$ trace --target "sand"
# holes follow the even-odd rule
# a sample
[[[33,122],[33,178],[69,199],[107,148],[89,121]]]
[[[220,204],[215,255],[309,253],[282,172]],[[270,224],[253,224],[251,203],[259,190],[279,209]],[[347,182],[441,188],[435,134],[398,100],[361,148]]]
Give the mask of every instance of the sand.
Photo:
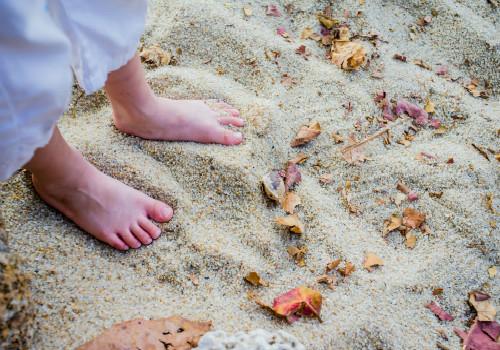
[[[297,39],[305,26],[317,27],[315,15],[328,1],[294,0],[294,13],[278,18],[266,16],[263,1],[252,2],[253,16],[245,18],[241,9],[246,1],[156,1],[152,2],[144,39],[146,46],[157,43],[170,50],[183,49],[177,64],[147,71],[148,79],[159,94],[176,98],[220,98],[238,107],[247,121],[244,144],[238,147],[145,141],[121,134],[111,125],[110,108],[102,92],[82,99],[59,123],[64,136],[102,171],[175,206],[175,219],[162,227],[164,234],[153,245],[125,253],[116,252],[91,238],[37,197],[25,172],[20,172],[2,187],[1,208],[10,237],[10,247],[26,259],[24,270],[31,273],[39,323],[33,349],[69,349],[79,345],[114,323],[139,316],[156,317],[178,314],[191,319],[212,320],[216,329],[232,332],[256,329],[284,330],[296,336],[309,349],[436,349],[436,341],[457,350],[460,341],[452,332],[453,327],[466,328],[471,313],[466,301],[468,291],[480,288],[490,293],[499,306],[500,279],[488,277],[487,268],[499,264],[499,232],[491,224],[499,218],[486,208],[486,194],[494,193],[494,207],[498,213],[498,163],[490,152],[489,162],[471,146],[472,142],[497,151],[500,105],[497,94],[487,99],[474,98],[460,85],[472,76],[490,80],[498,94],[500,56],[499,51],[498,10],[484,0],[368,1],[334,1],[334,14],[340,18],[347,8],[352,15],[361,9],[360,17],[348,20],[353,33],[378,33],[383,40],[376,49],[367,41],[362,41],[370,55],[377,50],[379,56],[368,69],[346,73],[327,61],[324,50],[314,42]],[[366,117],[382,115],[372,98],[381,88],[394,98],[406,98],[421,105],[427,96],[436,104],[436,116],[449,128],[442,136],[427,128],[421,129],[408,147],[395,143],[412,122],[408,120],[394,129],[390,146],[377,139],[364,148],[370,160],[360,166],[346,164],[329,134],[335,130],[347,136],[360,120],[359,139],[376,131],[380,125],[368,122]],[[302,168],[303,180],[297,190],[303,201],[298,213],[306,225],[306,233],[297,239],[273,223],[283,212],[265,198],[260,188],[260,176],[281,166],[300,151],[288,146],[298,127],[312,120],[320,122],[324,132],[312,143],[299,149],[310,156]],[[323,295],[322,323],[310,318],[290,325],[266,313],[246,297],[252,289],[242,279],[248,271],[257,271],[272,284],[255,292],[268,303],[277,295],[301,284],[317,287]],[[418,232],[415,249],[407,249],[400,234],[392,234],[386,242],[382,237],[383,220],[410,205],[426,213],[431,234],[427,237]],[[314,282],[327,262],[339,257],[353,262],[358,269],[333,291]],[[450,77],[464,79],[453,82],[412,64],[391,59],[396,52],[432,65],[449,64]],[[415,203],[391,204],[397,181],[402,180],[421,196]],[[296,266],[286,252],[287,245],[300,243],[308,246],[305,269]],[[352,184],[352,202],[361,212],[358,216],[348,213],[337,190],[349,179]],[[370,274],[361,268],[365,251],[372,251],[384,259],[386,265]],[[457,318],[451,322],[441,323],[424,305],[432,299]],[[409,31],[419,17],[430,14],[433,8],[437,13],[429,26],[411,40]],[[278,26],[283,24],[294,39],[291,44],[275,34]],[[313,52],[308,61],[294,52],[302,42]],[[282,52],[277,65],[265,58],[265,48]],[[298,82],[287,90],[279,81],[286,72]],[[335,175],[332,185],[321,185],[317,179],[326,172]],[[384,79],[370,78],[372,69],[384,63]],[[430,163],[414,159],[423,150],[438,159]],[[440,298],[432,296],[433,288],[445,289]],[[429,192],[443,192],[441,199],[429,197]],[[347,114],[343,104],[352,102],[352,113]],[[450,340],[443,340],[437,330],[443,330]],[[197,287],[191,282],[190,275],[200,279]],[[276,2],[284,13],[284,1]],[[451,156],[455,163],[445,164]]]

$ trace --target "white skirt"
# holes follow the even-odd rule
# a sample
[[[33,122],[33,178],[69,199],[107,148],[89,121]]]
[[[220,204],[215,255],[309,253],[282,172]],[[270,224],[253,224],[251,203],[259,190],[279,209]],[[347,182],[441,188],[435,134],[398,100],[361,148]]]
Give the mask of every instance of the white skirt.
[[[36,149],[47,144],[57,121],[64,112],[70,100],[74,72],[80,86],[89,94],[103,87],[109,72],[118,69],[129,61],[133,56],[144,28],[148,0],[3,0],[0,3],[0,180],[5,180],[31,159]]]

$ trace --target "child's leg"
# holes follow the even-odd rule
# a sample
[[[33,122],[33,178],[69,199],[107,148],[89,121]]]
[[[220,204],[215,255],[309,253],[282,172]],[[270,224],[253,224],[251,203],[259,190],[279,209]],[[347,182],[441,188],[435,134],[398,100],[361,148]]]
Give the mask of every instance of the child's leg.
[[[155,200],[140,192],[120,182],[105,175],[85,160],[82,155],[66,143],[57,128],[55,128],[50,142],[44,147],[37,150],[34,156],[25,167],[32,172],[34,187],[42,198],[49,204],[59,210],[83,229],[102,241],[118,249],[138,248],[143,244],[148,244],[160,236],[160,230],[151,220],[162,222],[170,220],[172,216],[172,209],[162,202]]]
[[[241,133],[225,129],[223,125],[243,126],[244,122],[239,116],[239,111],[224,103],[218,104],[224,115],[209,108],[203,101],[191,100],[172,100],[155,96],[146,81],[140,59],[136,56],[124,66],[117,70],[110,73],[106,82],[105,88],[112,105],[115,124],[117,128],[124,132],[146,139],[181,141],[192,141],[204,143],[218,143],[226,145],[236,145],[241,143],[243,138]]]

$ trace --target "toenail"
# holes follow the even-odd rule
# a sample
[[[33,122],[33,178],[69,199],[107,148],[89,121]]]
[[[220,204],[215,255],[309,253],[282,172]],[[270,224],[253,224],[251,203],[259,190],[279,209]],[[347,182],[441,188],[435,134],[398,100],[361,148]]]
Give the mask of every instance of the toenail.
[[[162,217],[166,218],[167,217],[169,216],[170,212],[169,208],[165,207],[161,210],[161,213]]]
[[[243,134],[240,132],[235,132],[235,137],[239,139],[242,139],[243,138]]]

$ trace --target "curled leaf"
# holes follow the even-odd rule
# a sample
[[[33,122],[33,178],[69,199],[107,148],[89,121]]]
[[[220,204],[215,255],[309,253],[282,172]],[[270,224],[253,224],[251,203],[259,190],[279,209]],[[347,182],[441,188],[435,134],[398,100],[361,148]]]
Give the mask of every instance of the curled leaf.
[[[285,173],[285,190],[287,191],[295,185],[300,183],[302,178],[301,179],[301,174],[300,170],[296,164],[296,163],[289,162]]]
[[[405,226],[413,229],[418,228],[425,222],[426,216],[425,214],[418,211],[412,208],[406,208],[403,212],[403,223]]]
[[[273,310],[278,315],[286,318],[289,323],[293,323],[303,316],[314,317],[320,317],[320,314],[322,302],[322,296],[320,292],[304,286],[302,286],[291,290],[275,298],[273,304]]]
[[[359,69],[362,65],[366,63],[366,52],[363,46],[357,42],[353,42],[349,41],[349,29],[343,26],[340,30],[340,39],[334,39],[331,51],[331,61],[335,64],[341,68],[345,70],[355,70]]]
[[[316,278],[317,283],[322,283],[327,284],[329,289],[334,290],[335,288],[336,279],[335,276],[327,275],[328,274],[324,274]]]
[[[196,348],[200,339],[211,327],[211,322],[193,322],[178,316],[173,316],[156,320],[136,319],[120,323],[114,325],[92,340],[76,349],[79,350],[92,350],[115,349],[119,350],[134,349],[166,350],[166,344],[170,344],[171,349],[178,349],[187,350]]]
[[[250,272],[244,277],[245,281],[246,281],[254,286],[267,286],[268,284],[267,282],[263,281],[259,274],[257,272],[251,271],[253,272]]]
[[[345,277],[350,276],[355,270],[355,266],[351,262],[347,261],[344,262],[344,267],[340,268],[337,269],[338,272]]]
[[[489,295],[485,293],[477,291],[469,293],[469,302],[475,309],[477,313],[477,321],[495,321],[496,315],[496,311],[495,307],[491,304]]]
[[[302,267],[306,266],[305,259],[305,254],[306,254],[308,250],[306,246],[299,247],[293,246],[289,246],[287,249],[288,254],[293,258],[295,262],[298,266]]]
[[[277,5],[268,5],[267,4],[266,15],[276,17],[280,17],[281,15],[281,13],[278,8]]]
[[[429,121],[428,113],[424,110],[417,106],[405,100],[399,100],[396,105],[395,111],[398,116],[405,113],[409,116],[414,119],[417,125],[426,125]]]
[[[301,204],[301,200],[299,196],[293,192],[287,192],[285,196],[285,198],[283,202],[283,208],[287,213],[292,214],[294,213],[295,209],[295,207]]]
[[[431,310],[440,320],[445,321],[450,321],[454,320],[454,317],[449,314],[442,309],[438,304],[433,301],[424,306],[427,308]]]
[[[276,218],[276,222],[280,225],[287,226],[290,230],[291,232],[300,234],[304,232],[305,230],[303,223],[299,219],[297,214],[293,214],[286,217],[280,217]]]
[[[370,272],[373,270],[373,267],[385,265],[382,259],[373,253],[369,252],[367,252],[365,257],[364,264],[363,262],[363,267]]]
[[[308,159],[308,156],[302,152],[300,152],[292,159],[288,161],[288,164],[292,163],[295,164],[301,164],[304,162]]]
[[[463,350],[500,350],[500,345],[497,341],[500,335],[500,325],[496,321],[486,322],[479,321],[475,321],[468,333],[456,328],[455,327],[454,331],[463,341]]]
[[[170,64],[172,60],[172,55],[164,50],[158,45],[154,45],[150,47],[143,48],[139,54],[141,61],[154,68],[161,66]]]
[[[313,122],[309,124],[309,125],[301,127],[298,132],[294,139],[292,141],[290,146],[295,147],[309,143],[311,141],[317,137],[321,134],[321,127],[319,123],[317,122]]]
[[[384,225],[383,234],[384,238],[390,232],[400,228],[401,227],[403,223],[402,218],[395,214],[392,214],[390,218],[384,221]]]
[[[279,171],[273,171],[263,176],[262,180],[263,187],[266,194],[269,198],[277,202],[282,203],[285,197],[285,184],[282,176]]]

